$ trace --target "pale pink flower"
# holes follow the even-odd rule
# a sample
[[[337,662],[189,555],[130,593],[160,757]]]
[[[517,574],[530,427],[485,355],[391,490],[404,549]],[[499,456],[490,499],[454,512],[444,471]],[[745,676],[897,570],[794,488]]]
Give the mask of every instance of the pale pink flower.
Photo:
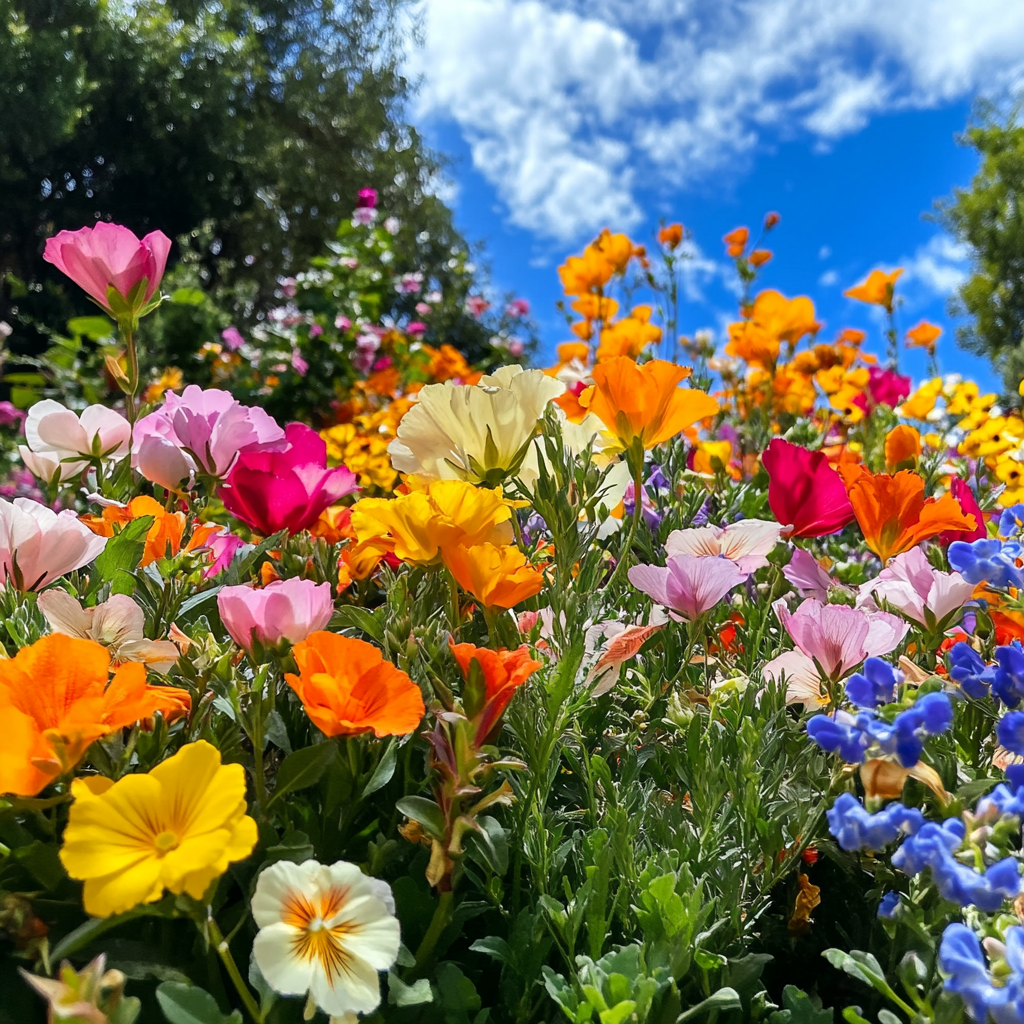
[[[815,708],[828,703],[828,698],[822,695],[822,680],[813,660],[797,647],[781,654],[764,665],[761,670],[762,678],[779,683],[784,677],[786,684],[786,703],[808,705]]]
[[[665,542],[666,555],[686,554],[700,556],[722,556],[736,563],[742,571],[749,574],[768,564],[767,556],[779,541],[782,529],[781,524],[757,519],[745,519],[723,527],[709,526],[672,531]]]
[[[938,625],[948,626],[953,617],[973,595],[974,585],[966,581],[959,572],[946,573],[933,568],[919,546],[893,558],[877,577],[861,586],[859,605],[876,601],[885,601],[906,617],[928,629],[934,629]]]
[[[830,589],[839,585],[838,581],[832,577],[810,553],[798,547],[794,552],[790,561],[782,570],[784,576],[803,598],[813,598],[823,603],[828,603]]]
[[[116,316],[109,304],[108,291],[111,287],[126,301],[131,291],[145,279],[145,290],[135,298],[132,308],[136,315],[150,302],[162,279],[172,241],[160,231],[154,231],[140,239],[127,227],[99,221],[93,226],[73,231],[62,231],[47,240],[43,257],[73,280],[111,316]]]
[[[530,304],[528,300],[522,298],[518,298],[511,301],[506,308],[506,315],[515,318],[521,318],[529,315],[530,311]]]
[[[327,583],[317,584],[310,580],[292,578],[275,582],[262,589],[240,586],[223,587],[216,596],[221,620],[232,639],[246,650],[251,649],[254,639],[265,646],[275,646],[284,640],[295,643],[305,639],[312,632],[324,629],[330,621],[334,609],[331,585]]]
[[[50,482],[59,471],[61,483],[85,471],[91,458],[118,459],[128,454],[131,431],[129,422],[117,412],[102,405],[89,406],[79,415],[54,400],[48,399],[36,403],[30,408],[25,423],[26,445],[18,447],[24,464],[39,478]]]
[[[352,324],[351,320],[345,316],[340,314],[335,317],[335,326],[338,330],[345,331],[349,330],[351,328]]]
[[[882,612],[872,612],[843,605],[824,604],[813,599],[805,599],[794,612],[790,612],[784,599],[777,601],[773,606],[780,621],[798,648],[818,665],[826,678],[839,679],[868,657],[878,657],[889,653],[895,649],[909,630],[909,626],[896,616]]]
[[[666,566],[640,565],[632,567],[627,575],[633,585],[651,597],[657,603],[669,609],[674,619],[692,622],[719,603],[731,589],[743,581],[748,574],[727,558],[676,554],[668,559]]]
[[[56,513],[41,503],[25,498],[17,498],[12,501],[0,499],[0,584],[7,583],[24,592],[38,590],[66,573],[82,567],[94,560],[105,547],[106,538],[98,536],[80,521],[76,513],[69,509]]]
[[[133,465],[144,478],[169,490],[177,490],[182,481],[194,474],[195,464],[176,443],[156,434],[136,435],[135,452],[133,456]]]
[[[221,530],[211,535],[204,546],[209,550],[212,561],[209,567],[203,573],[204,579],[209,579],[217,575],[231,564],[237,551],[246,545],[246,541],[222,527]]]
[[[466,309],[474,318],[478,319],[490,308],[491,303],[479,295],[472,295],[467,298],[465,305]]]

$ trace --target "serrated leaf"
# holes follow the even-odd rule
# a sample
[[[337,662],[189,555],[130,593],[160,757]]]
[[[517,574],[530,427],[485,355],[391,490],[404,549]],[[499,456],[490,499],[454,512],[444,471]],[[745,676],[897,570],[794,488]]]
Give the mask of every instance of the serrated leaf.
[[[235,1010],[229,1015],[223,1014],[213,996],[201,988],[177,982],[165,982],[156,988],[156,998],[165,1017],[169,1024],[242,1024],[241,1011]]]
[[[296,750],[285,758],[277,772],[275,789],[268,803],[268,807],[285,795],[315,785],[320,779],[337,754],[337,746],[334,742],[329,741]]]

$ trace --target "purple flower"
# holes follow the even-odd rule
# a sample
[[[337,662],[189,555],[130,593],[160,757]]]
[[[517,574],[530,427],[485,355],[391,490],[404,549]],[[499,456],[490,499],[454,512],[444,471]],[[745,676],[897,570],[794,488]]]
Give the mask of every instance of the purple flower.
[[[739,569],[736,564],[725,558],[679,554],[669,558],[666,566],[638,565],[628,570],[628,577],[633,586],[652,597],[655,602],[670,609],[674,618],[692,622],[719,603],[727,593],[744,580],[748,574]]]
[[[230,326],[221,332],[221,337],[225,345],[232,351],[236,351],[245,344],[245,340],[243,336],[236,327]]]

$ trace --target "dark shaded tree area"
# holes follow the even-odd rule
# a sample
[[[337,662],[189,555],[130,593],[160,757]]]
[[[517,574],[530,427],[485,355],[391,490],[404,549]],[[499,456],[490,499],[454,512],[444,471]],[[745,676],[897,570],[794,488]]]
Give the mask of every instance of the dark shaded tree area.
[[[135,0],[0,0],[0,277],[13,275],[0,299],[0,319],[9,319],[14,296],[21,314],[59,331],[69,316],[93,311],[40,257],[45,238],[58,230],[79,228],[103,217],[127,225],[140,234],[158,228],[178,241],[171,258],[186,256],[206,291],[242,322],[268,301],[278,277],[307,265],[350,213],[359,187],[377,187],[384,210],[401,218],[409,250],[419,234],[418,259],[423,260],[422,232],[430,235],[426,271],[443,281],[452,246],[463,247],[446,207],[429,192],[439,164],[402,116],[408,84],[401,74],[402,0]]]

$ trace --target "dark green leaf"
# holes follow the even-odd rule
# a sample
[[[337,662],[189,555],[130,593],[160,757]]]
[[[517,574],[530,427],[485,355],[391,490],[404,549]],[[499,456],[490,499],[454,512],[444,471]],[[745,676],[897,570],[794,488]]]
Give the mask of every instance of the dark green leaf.
[[[229,1015],[223,1014],[213,996],[201,988],[176,982],[164,982],[156,989],[156,997],[162,1011],[169,1024],[242,1024],[242,1015],[237,1009]]]
[[[317,783],[337,754],[337,745],[330,740],[313,746],[299,749],[287,756],[281,764],[276,777],[275,789],[269,801],[270,805],[285,795],[308,787]]]

